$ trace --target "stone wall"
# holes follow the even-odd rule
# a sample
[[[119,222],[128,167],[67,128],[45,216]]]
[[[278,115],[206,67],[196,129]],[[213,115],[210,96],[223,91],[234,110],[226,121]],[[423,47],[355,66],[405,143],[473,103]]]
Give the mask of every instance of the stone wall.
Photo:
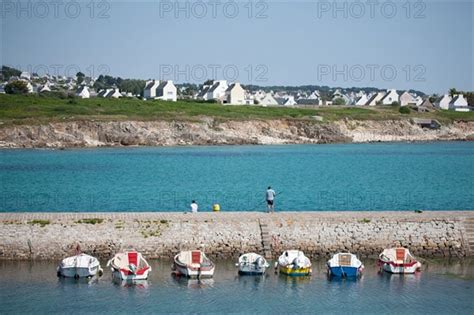
[[[470,255],[464,229],[464,219],[474,217],[474,211],[432,212],[418,213],[409,212],[289,212],[270,214],[251,212],[207,213],[192,214],[172,213],[0,213],[0,259],[59,259],[72,253],[78,243],[83,251],[107,259],[120,250],[135,248],[149,258],[171,258],[180,250],[202,248],[213,258],[236,258],[240,253],[252,251],[263,252],[260,222],[267,224],[270,232],[272,253],[274,257],[286,249],[301,249],[311,257],[326,257],[338,251],[349,251],[364,257],[376,257],[384,248],[394,246],[407,246],[416,255],[421,257],[466,256]]]

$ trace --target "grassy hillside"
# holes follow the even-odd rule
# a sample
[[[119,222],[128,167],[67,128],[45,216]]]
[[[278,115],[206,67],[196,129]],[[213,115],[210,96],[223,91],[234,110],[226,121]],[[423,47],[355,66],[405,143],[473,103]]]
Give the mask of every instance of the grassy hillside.
[[[225,106],[217,104],[177,101],[179,102],[151,101],[144,101],[136,99],[105,99],[101,98],[83,99],[65,99],[32,95],[25,96],[0,94],[0,121],[3,126],[14,124],[33,124],[57,121],[89,119],[104,120],[197,120],[201,117],[207,116],[222,120],[279,119],[311,119],[315,115],[323,116],[325,121],[330,121],[348,118],[360,120],[378,120],[397,119],[413,117],[421,117],[434,118],[444,122],[451,122],[455,120],[465,120],[474,121],[474,112],[466,113],[442,111],[438,111],[431,113],[421,113],[399,114],[398,108],[389,106],[373,108],[326,107],[317,109],[303,108],[244,106]]]

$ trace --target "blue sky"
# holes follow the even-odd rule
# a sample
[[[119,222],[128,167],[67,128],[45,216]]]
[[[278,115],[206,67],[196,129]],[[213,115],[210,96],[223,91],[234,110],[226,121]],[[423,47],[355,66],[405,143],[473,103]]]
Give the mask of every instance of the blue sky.
[[[397,0],[378,0],[378,5],[362,0],[356,6],[353,0],[336,2],[327,0],[299,2],[241,1],[236,4],[230,0],[195,0],[135,2],[81,1],[78,9],[74,0],[65,0],[59,5],[46,0],[19,7],[15,0],[2,5],[1,63],[40,73],[72,74],[77,70],[96,76],[101,73],[124,77],[145,79],[152,78],[199,83],[208,78],[233,80],[260,85],[297,85],[310,84],[349,87],[411,88],[430,93],[442,93],[453,87],[463,90],[474,90],[473,75],[473,24],[474,6],[471,1]]]

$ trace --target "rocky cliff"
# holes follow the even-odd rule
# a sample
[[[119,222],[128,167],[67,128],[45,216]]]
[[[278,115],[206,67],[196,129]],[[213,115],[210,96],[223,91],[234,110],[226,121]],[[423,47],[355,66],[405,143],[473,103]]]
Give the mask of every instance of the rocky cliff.
[[[196,122],[182,121],[81,121],[58,122],[41,125],[28,125],[4,126],[0,128],[0,147],[20,148],[45,147],[57,148],[68,147],[127,146],[133,145],[152,146],[242,144],[284,144],[395,141],[473,140],[474,138],[474,122],[456,122],[452,124],[443,126],[437,130],[424,129],[408,120],[363,121],[347,120],[328,122],[288,120],[270,120],[230,121],[221,122],[210,118],[203,118]]]

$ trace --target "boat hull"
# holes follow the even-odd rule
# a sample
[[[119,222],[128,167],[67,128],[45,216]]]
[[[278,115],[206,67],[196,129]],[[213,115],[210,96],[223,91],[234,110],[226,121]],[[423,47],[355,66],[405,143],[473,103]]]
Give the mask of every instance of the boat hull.
[[[122,271],[118,270],[112,268],[112,276],[114,279],[121,280],[129,281],[140,280],[146,280],[148,279],[148,275],[151,269],[146,270],[143,274],[138,274],[140,275],[134,274],[128,274]]]
[[[286,275],[291,276],[305,276],[310,275],[311,271],[311,267],[295,268],[294,268],[287,266],[279,266],[279,272]]]
[[[382,262],[382,269],[387,272],[395,274],[412,274],[420,270],[420,264],[418,263],[412,265],[404,264],[398,264],[400,265],[388,263]]]
[[[263,275],[266,271],[266,267],[259,268],[254,266],[241,266],[243,265],[239,266],[239,274],[242,275]]]
[[[92,277],[98,274],[100,275],[102,271],[102,269],[98,266],[94,266],[90,268],[86,267],[58,267],[58,275],[69,278],[81,278]]]
[[[329,275],[335,277],[358,277],[360,274],[359,268],[355,267],[343,266],[337,266],[335,267],[329,267]]]
[[[184,276],[190,278],[212,278],[214,273],[215,268],[214,266],[201,268],[192,268],[179,264],[175,262],[173,267],[174,271],[177,276]]]

